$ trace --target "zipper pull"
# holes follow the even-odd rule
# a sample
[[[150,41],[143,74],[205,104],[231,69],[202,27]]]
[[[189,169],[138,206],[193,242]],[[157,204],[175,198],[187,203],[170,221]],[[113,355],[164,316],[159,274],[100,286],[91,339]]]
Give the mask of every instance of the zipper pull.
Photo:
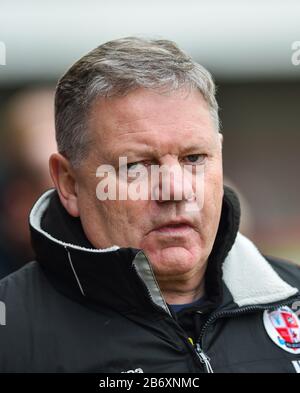
[[[202,350],[199,344],[200,343],[196,343],[196,352],[202,364],[203,363],[204,363],[207,373],[214,373],[213,369],[212,368],[210,363],[210,359]]]

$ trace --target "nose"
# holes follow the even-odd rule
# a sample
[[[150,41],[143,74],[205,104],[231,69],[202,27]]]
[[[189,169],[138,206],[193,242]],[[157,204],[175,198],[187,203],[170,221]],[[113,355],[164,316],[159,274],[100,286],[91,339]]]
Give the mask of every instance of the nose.
[[[161,165],[156,167],[156,171],[159,172],[155,174],[156,179],[152,183],[153,185],[154,199],[161,203],[168,201],[177,201],[177,202],[185,200],[187,201],[191,201],[195,199],[195,194],[193,189],[193,185],[192,176],[191,172],[185,170],[180,164],[177,159],[173,158],[164,160]]]

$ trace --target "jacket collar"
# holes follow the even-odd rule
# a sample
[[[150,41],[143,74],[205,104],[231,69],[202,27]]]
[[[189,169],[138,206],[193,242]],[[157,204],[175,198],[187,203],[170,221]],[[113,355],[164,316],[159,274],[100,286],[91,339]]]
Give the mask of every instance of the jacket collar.
[[[239,307],[250,305],[267,304],[272,303],[289,298],[297,293],[298,289],[291,286],[282,279],[278,275],[268,262],[257,249],[255,245],[248,239],[239,232],[234,244],[223,264],[223,279],[232,295],[234,301]]]
[[[41,196],[32,209],[29,220],[33,247],[36,253],[37,260],[56,289],[77,301],[116,309],[120,312],[126,313],[138,310],[142,312],[170,312],[161,293],[150,263],[142,250],[131,248],[122,248],[116,245],[105,249],[96,249],[92,247],[84,236],[79,219],[72,219],[60,204],[55,190],[50,190]],[[225,186],[221,218],[217,235],[209,260],[205,278],[206,292],[212,302],[219,303],[222,299],[224,286],[228,288],[234,302],[239,306],[266,303],[272,303],[289,297],[297,293],[297,289],[292,287],[282,280],[256,248],[251,241],[238,233],[240,213],[238,199],[232,190]],[[64,237],[59,239],[61,227],[65,227]],[[48,231],[48,228],[55,228],[52,223],[56,223],[56,230]]]

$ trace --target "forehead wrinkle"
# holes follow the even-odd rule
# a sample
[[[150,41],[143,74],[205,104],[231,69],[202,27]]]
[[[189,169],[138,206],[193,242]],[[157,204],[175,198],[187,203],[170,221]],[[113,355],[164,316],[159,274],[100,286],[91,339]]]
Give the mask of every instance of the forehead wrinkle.
[[[152,157],[158,158],[166,154],[174,154],[179,155],[194,152],[200,152],[205,149],[206,146],[207,145],[200,141],[191,142],[190,140],[185,146],[184,142],[178,143],[172,139],[173,140],[162,141],[159,137],[156,143],[151,145],[144,142],[133,141],[132,145],[131,143],[125,144],[119,149],[117,148],[112,151],[112,156],[117,157],[126,156],[133,157],[131,156],[137,157],[141,159],[154,158]]]
[[[210,120],[210,116],[199,116],[181,119],[180,115],[171,118],[167,113],[165,118],[157,118],[156,113],[135,113],[131,110],[123,117],[126,111],[114,105],[109,105],[108,111],[114,116],[104,116],[104,119],[98,116],[94,129],[98,136],[101,146],[102,156],[115,160],[117,154],[122,155],[130,153],[139,154],[155,154],[158,156],[168,153],[180,153],[183,149],[187,150],[190,148],[183,145],[188,141],[197,148],[212,146],[213,141]],[[105,120],[103,124],[100,120]],[[120,148],[119,152],[116,147]]]
[[[105,138],[105,134],[116,134],[117,137],[126,136],[133,134],[149,132],[155,132],[154,127],[162,133],[166,132],[169,133],[172,128],[176,131],[181,127],[184,132],[194,132],[198,130],[201,135],[204,129],[211,128],[211,120],[210,116],[198,116],[194,119],[192,114],[192,116],[183,120],[180,119],[180,112],[177,117],[176,114],[171,118],[166,113],[166,119],[157,119],[156,113],[147,113],[143,114],[135,113],[131,110],[127,112],[117,107],[110,108],[106,108],[106,112],[114,115],[112,116],[99,116],[100,113],[94,107],[94,120],[96,120],[94,130],[99,129],[97,133],[102,134],[101,136]]]
[[[174,141],[175,134],[178,139],[182,140],[182,138],[195,138],[196,134],[198,142],[205,143],[211,142],[211,135],[209,135],[209,131],[203,133],[203,129],[209,129],[205,122],[200,123],[196,123],[192,121],[185,121],[182,126],[176,122],[164,122],[166,123],[158,122],[156,126],[152,121],[150,123],[145,122],[142,124],[134,124],[137,121],[133,121],[124,123],[119,123],[118,130],[117,134],[118,138],[129,137],[133,135],[141,134],[142,139],[146,136],[145,140],[153,141],[153,137],[159,139],[164,138],[167,134],[172,141]],[[135,127],[131,128],[127,126],[133,123]],[[181,128],[182,132],[178,132]],[[152,118],[149,120],[153,120]]]

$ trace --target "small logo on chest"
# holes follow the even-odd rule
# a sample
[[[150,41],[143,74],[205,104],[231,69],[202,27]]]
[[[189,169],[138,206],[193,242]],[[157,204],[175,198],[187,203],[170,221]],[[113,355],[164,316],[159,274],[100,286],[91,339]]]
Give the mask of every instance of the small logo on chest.
[[[267,333],[274,343],[284,350],[290,353],[295,354],[300,354],[300,322],[296,313],[292,311],[289,307],[285,306],[274,311],[270,311],[266,310],[263,315],[263,322]]]

